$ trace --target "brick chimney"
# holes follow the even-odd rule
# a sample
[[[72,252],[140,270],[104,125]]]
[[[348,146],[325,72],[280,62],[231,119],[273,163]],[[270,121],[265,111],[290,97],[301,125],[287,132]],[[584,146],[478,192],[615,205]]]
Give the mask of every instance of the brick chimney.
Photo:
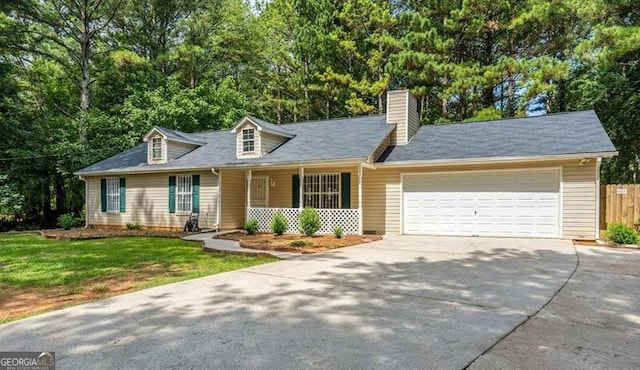
[[[388,91],[387,96],[387,124],[396,124],[396,128],[390,135],[391,140],[390,145],[406,145],[416,133],[420,127],[421,123],[417,111],[417,103],[415,99],[408,89],[400,90]]]

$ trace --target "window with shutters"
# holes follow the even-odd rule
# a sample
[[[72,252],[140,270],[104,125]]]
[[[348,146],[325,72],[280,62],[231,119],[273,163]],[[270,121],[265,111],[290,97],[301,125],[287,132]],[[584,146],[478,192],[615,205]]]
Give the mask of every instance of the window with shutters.
[[[119,212],[120,208],[120,185],[119,178],[106,178],[106,192],[107,208],[107,212],[112,213]]]
[[[176,193],[177,213],[190,213],[192,210],[192,176],[177,176],[176,181]]]
[[[340,208],[340,173],[324,173],[322,174],[305,174],[303,186],[304,194],[304,206],[307,206],[315,208],[333,209]]]

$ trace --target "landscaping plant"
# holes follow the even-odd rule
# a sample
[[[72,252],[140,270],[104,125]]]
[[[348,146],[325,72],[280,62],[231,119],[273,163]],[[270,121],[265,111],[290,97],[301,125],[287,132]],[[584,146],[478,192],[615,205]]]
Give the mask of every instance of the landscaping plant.
[[[288,228],[288,221],[284,215],[280,212],[276,212],[273,217],[271,223],[271,228],[274,234],[278,235],[282,235]]]
[[[67,214],[60,215],[58,219],[58,225],[66,230],[68,230],[73,227],[77,226],[77,219],[71,213],[67,213]]]
[[[320,229],[321,225],[321,219],[319,213],[314,208],[310,207],[305,207],[299,215],[299,221],[300,231],[307,236],[312,236]]]
[[[623,223],[613,223],[608,225],[607,230],[607,239],[613,242],[620,244],[637,244],[639,240],[639,236],[637,232],[631,227]]]
[[[143,230],[143,225],[139,223],[127,223],[126,226],[127,230]]]
[[[291,242],[288,244],[292,247],[312,247],[313,245],[313,243],[309,241],[301,240],[295,240]]]
[[[338,225],[336,225],[333,229],[333,233],[335,237],[339,239],[342,238],[343,234],[343,230],[342,226]]]
[[[258,223],[257,219],[253,218],[247,221],[244,228],[248,235],[254,235],[258,230]]]

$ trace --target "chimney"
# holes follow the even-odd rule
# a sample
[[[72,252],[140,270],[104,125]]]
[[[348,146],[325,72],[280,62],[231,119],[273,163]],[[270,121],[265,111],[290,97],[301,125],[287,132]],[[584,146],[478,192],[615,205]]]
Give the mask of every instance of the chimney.
[[[417,110],[417,103],[415,99],[408,89],[400,90],[388,91],[387,96],[387,124],[396,124],[396,129],[391,132],[390,139],[390,145],[406,145],[416,133],[421,126]]]

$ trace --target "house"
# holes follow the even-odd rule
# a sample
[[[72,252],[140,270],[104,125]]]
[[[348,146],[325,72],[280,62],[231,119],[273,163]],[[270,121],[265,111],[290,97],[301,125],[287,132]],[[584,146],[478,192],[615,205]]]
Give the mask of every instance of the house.
[[[323,220],[322,233],[330,233],[335,225],[341,225],[347,233],[468,235],[595,239],[598,235],[599,170],[601,158],[618,154],[593,111],[553,114],[536,117],[441,125],[420,125],[415,100],[407,90],[388,92],[386,114],[277,125],[249,116],[242,118],[232,130],[197,133],[185,133],[158,127],[151,128],[140,145],[76,172],[86,181],[86,217],[88,225],[120,225],[138,223],[152,227],[180,228],[192,212],[199,212],[201,228],[240,229],[251,218],[258,219],[261,230],[267,231],[273,214],[280,211],[289,219],[289,232],[297,232],[297,216],[303,205],[317,208]]]

